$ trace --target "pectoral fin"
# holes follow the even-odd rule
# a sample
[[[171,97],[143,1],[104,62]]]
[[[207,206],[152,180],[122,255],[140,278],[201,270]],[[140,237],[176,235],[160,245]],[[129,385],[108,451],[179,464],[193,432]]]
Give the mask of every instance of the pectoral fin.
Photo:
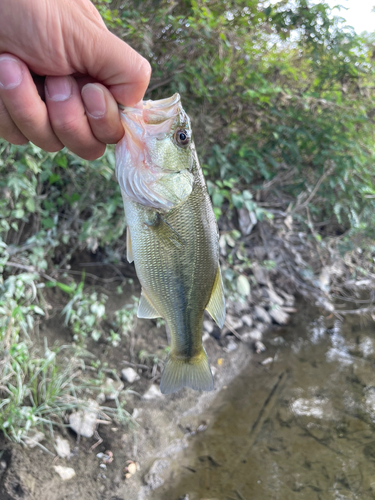
[[[173,228],[171,224],[170,224],[160,216],[160,221],[159,232],[160,238],[166,245],[171,244],[178,248],[182,247],[184,243],[182,238],[178,232],[178,231]]]
[[[139,304],[137,313],[137,317],[140,318],[151,319],[161,317],[160,313],[158,312],[149,299],[143,290],[142,291],[141,296]]]
[[[225,300],[224,291],[221,273],[220,266],[218,265],[217,271],[210,299],[206,307],[206,309],[211,316],[220,328],[222,328],[224,324],[225,318]]]
[[[134,258],[133,259],[132,245],[131,243],[130,230],[128,226],[126,229],[126,237],[127,255],[127,259],[129,263],[133,262]]]

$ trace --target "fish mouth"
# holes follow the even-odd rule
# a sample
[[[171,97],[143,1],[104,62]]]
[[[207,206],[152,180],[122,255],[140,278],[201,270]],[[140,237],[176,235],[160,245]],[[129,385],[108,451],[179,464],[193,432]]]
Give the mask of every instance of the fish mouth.
[[[142,101],[134,107],[127,107],[119,104],[118,106],[122,114],[127,115],[138,115],[147,124],[160,124],[166,121],[173,119],[181,113],[182,111],[181,99],[179,94],[176,93],[170,97],[158,100],[150,100]]]

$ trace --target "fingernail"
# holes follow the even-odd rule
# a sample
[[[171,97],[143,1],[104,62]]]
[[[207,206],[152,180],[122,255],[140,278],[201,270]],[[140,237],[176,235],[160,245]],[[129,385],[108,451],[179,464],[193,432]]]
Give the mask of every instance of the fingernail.
[[[50,77],[46,79],[46,89],[48,96],[51,100],[59,102],[67,100],[71,96],[72,92],[72,84],[70,78],[62,76],[63,77]]]
[[[107,110],[107,106],[104,94],[101,88],[94,84],[88,84],[83,87],[82,92],[82,97],[86,110],[88,114],[95,118],[99,118],[103,117]]]
[[[9,56],[0,56],[0,85],[3,89],[10,90],[15,88],[21,83],[22,79],[22,68],[17,60]]]

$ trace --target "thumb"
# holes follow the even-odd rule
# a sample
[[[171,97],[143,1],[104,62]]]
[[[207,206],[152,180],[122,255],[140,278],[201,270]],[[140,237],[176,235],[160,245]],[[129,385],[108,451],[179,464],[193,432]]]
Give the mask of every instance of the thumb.
[[[93,44],[88,44],[85,60],[82,61],[89,75],[105,85],[110,91],[118,103],[127,106],[133,106],[139,102],[143,97],[149,84],[151,73],[151,67],[149,62],[127,44],[105,28],[99,30],[98,36],[90,37],[93,41]]]

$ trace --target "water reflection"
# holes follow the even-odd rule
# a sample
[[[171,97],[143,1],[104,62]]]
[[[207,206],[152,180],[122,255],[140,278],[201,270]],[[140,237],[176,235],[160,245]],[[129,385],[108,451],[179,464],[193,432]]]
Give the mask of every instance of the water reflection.
[[[314,317],[317,311],[307,309],[304,304],[301,311],[287,328],[270,334],[266,353],[258,358],[217,400],[212,411],[205,418],[210,422],[205,432],[192,438],[189,447],[174,461],[168,482],[154,492],[153,499],[177,500],[181,497],[191,500],[207,499],[324,500],[375,499],[375,373],[374,322],[360,325],[358,316],[343,322]],[[257,362],[272,356],[274,362],[264,366]]]

